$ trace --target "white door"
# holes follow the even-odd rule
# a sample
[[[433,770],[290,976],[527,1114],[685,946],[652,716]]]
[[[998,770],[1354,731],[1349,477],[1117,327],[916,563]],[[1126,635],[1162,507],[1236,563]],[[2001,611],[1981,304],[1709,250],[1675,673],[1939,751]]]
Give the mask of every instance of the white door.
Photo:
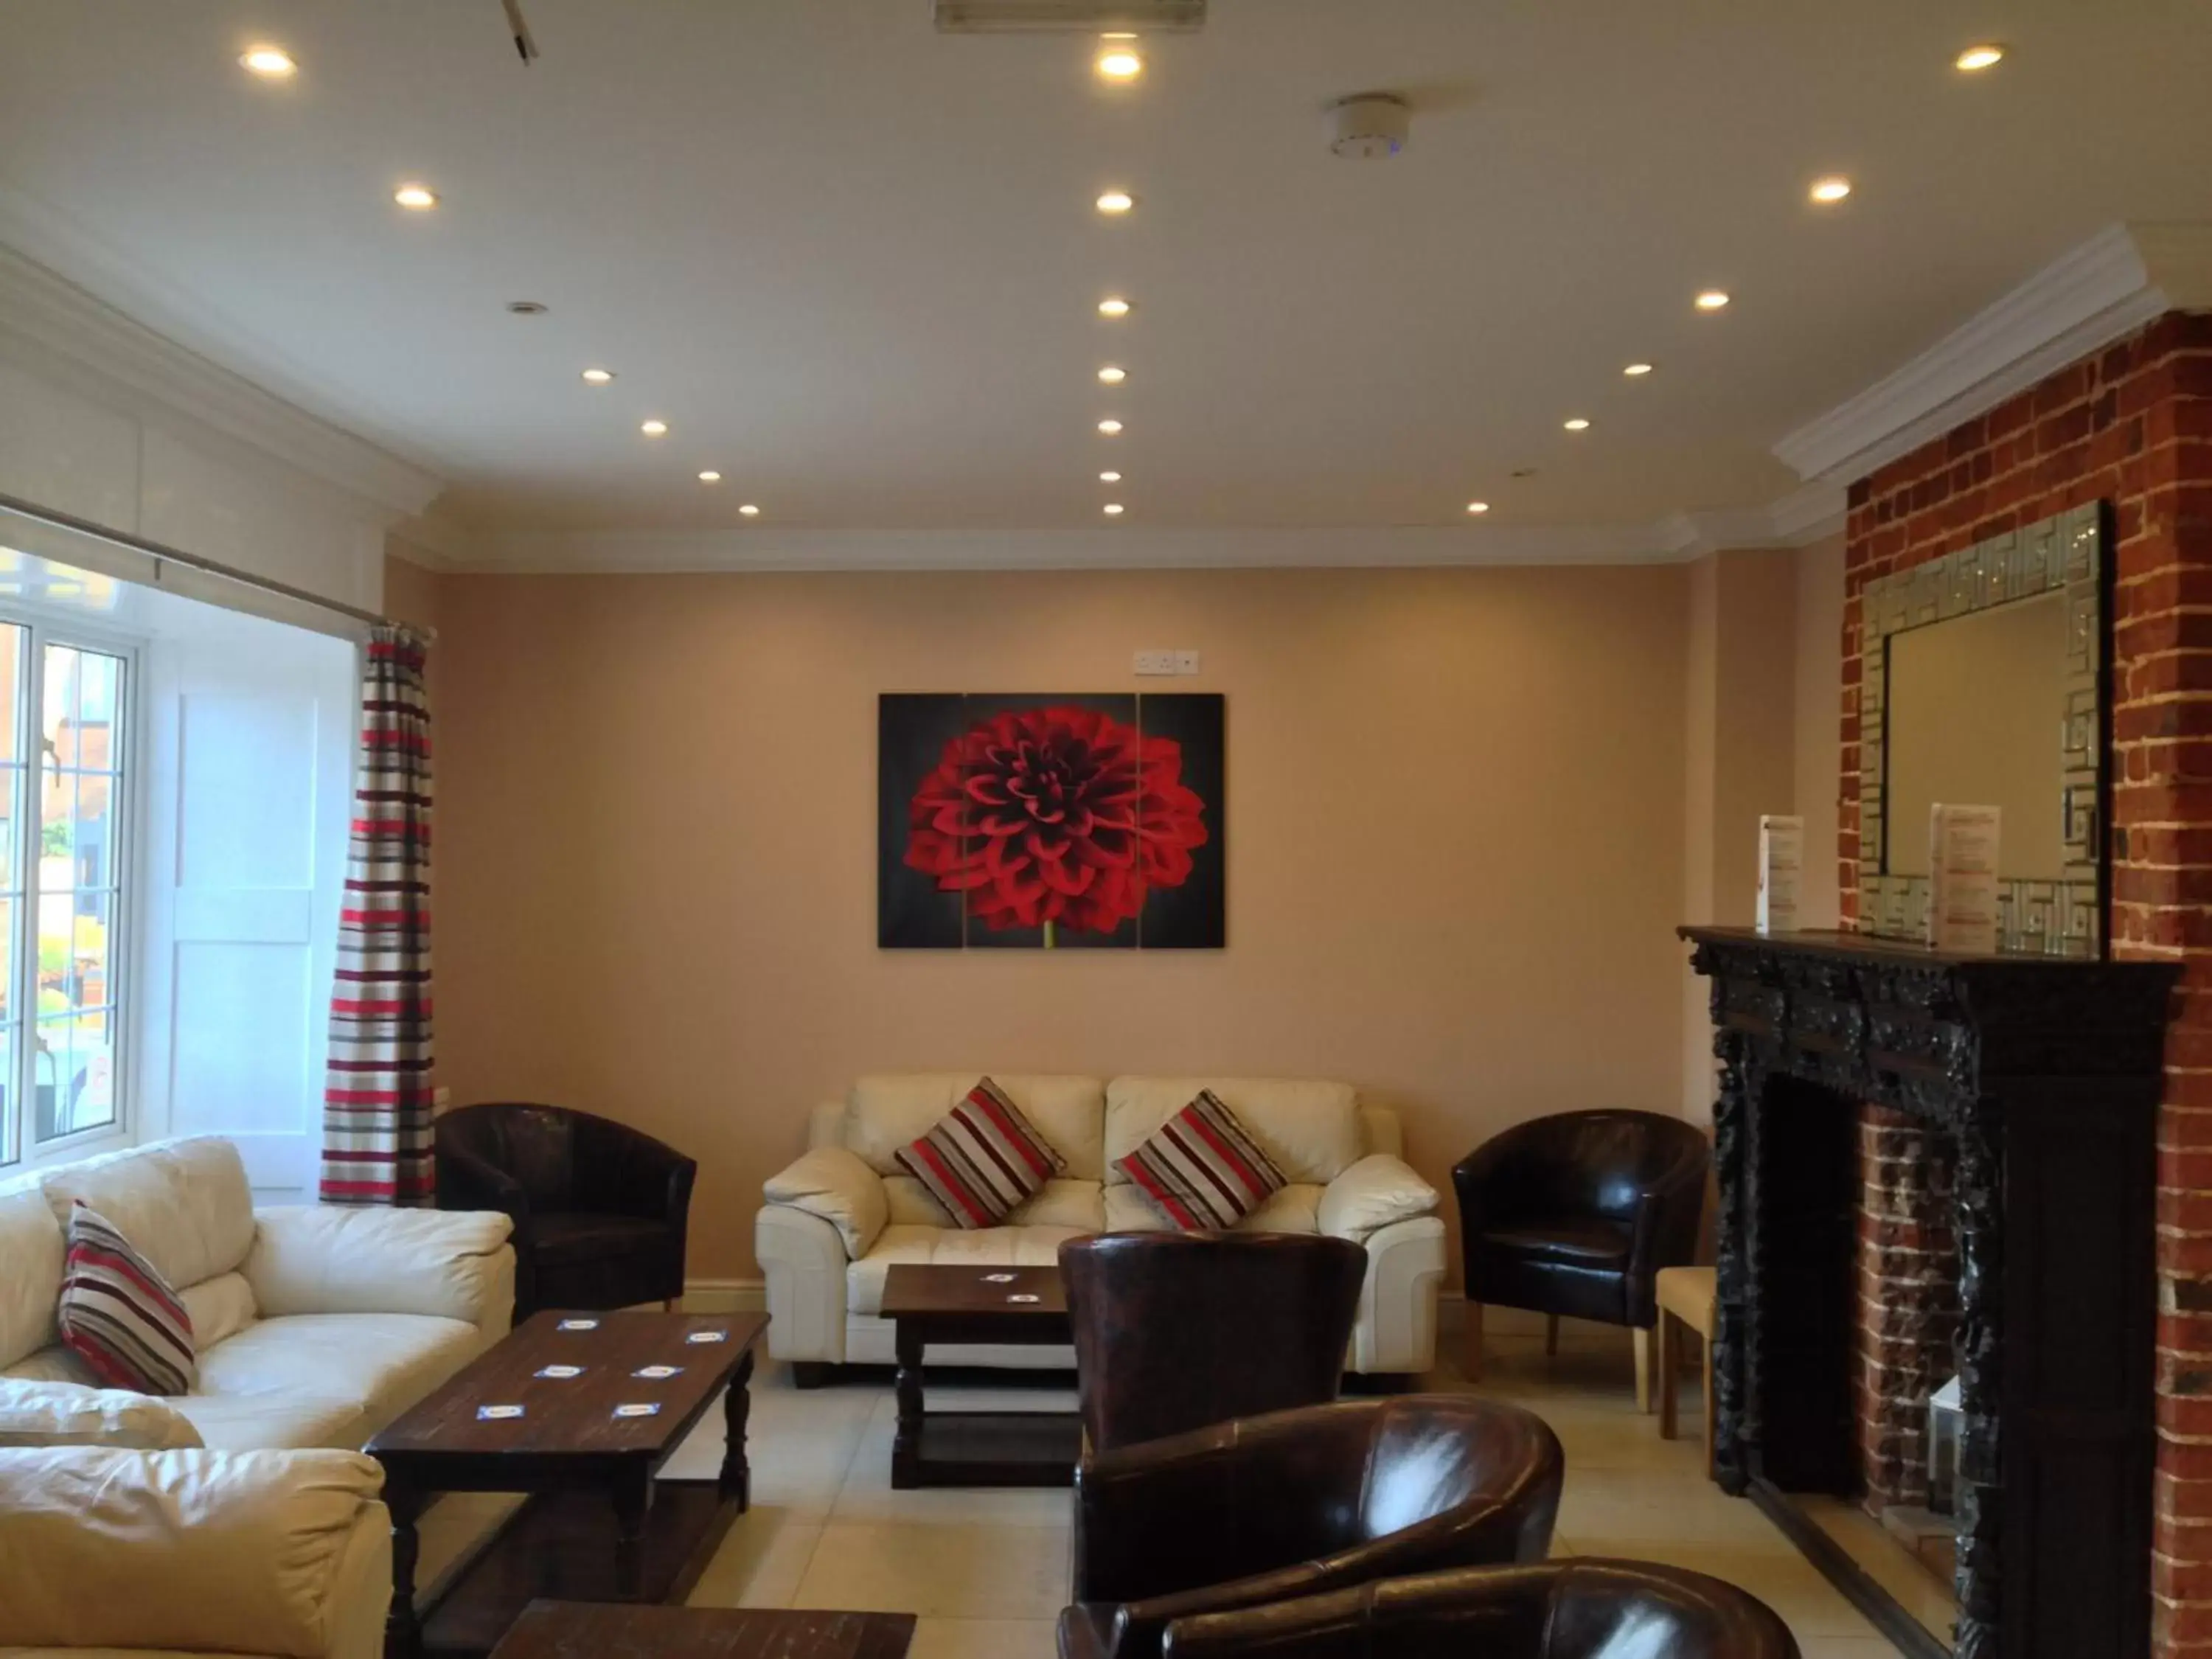
[[[221,1133],[240,1144],[257,1197],[265,1202],[312,1201],[315,1194],[331,988],[348,842],[357,696],[356,648],[351,642],[238,617],[210,616],[204,631],[155,641],[143,658],[150,728],[144,779],[146,869],[138,1085],[144,1136]]]

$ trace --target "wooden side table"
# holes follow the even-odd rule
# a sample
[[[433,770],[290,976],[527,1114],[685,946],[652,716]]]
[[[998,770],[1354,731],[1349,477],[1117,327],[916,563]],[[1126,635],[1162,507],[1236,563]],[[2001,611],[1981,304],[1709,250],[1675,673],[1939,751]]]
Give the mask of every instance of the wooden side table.
[[[1657,1273],[1659,1401],[1660,1433],[1662,1439],[1674,1440],[1678,1435],[1678,1397],[1684,1329],[1693,1331],[1701,1338],[1704,1422],[1709,1479],[1714,1475],[1716,1407],[1713,1383],[1712,1336],[1715,1324],[1716,1270],[1709,1266],[1663,1268]]]

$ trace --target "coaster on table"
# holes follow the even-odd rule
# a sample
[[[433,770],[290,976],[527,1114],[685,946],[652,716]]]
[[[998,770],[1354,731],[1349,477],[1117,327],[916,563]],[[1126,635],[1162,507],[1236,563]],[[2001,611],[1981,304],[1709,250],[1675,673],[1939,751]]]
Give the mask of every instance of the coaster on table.
[[[1011,1304],[1035,1304],[1040,1302],[1040,1297],[1033,1293],[1014,1293],[1007,1295],[1006,1301]]]
[[[494,1404],[477,1407],[476,1416],[480,1420],[501,1420],[523,1418],[526,1407],[520,1404]]]
[[[727,1330],[696,1331],[688,1334],[685,1339],[686,1343],[698,1345],[720,1343],[726,1340]]]
[[[664,1380],[678,1375],[684,1368],[663,1364],[648,1365],[639,1369],[631,1373],[634,1377],[649,1380]]]
[[[1005,1284],[1015,1282],[1017,1275],[1011,1273],[995,1273],[982,1275],[983,1282],[994,1284]]]
[[[659,1413],[662,1408],[659,1402],[634,1402],[616,1405],[611,1414],[617,1418],[642,1418]]]
[[[574,1378],[581,1375],[583,1368],[574,1364],[548,1364],[534,1373],[537,1377],[561,1380]]]
[[[587,1331],[598,1328],[600,1322],[598,1319],[577,1318],[568,1318],[559,1322],[556,1329],[565,1332],[576,1332]]]

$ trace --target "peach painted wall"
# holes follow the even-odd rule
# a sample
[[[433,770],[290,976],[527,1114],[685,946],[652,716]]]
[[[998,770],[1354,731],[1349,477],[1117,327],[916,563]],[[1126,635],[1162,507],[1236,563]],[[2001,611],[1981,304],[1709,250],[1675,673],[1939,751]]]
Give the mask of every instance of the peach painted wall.
[[[1684,828],[1685,570],[1636,568],[433,578],[393,595],[439,623],[437,908],[441,1073],[456,1098],[552,1098],[631,1121],[701,1158],[691,1271],[702,1278],[754,1276],[750,1231],[762,1181],[800,1149],[805,1110],[865,1070],[968,1066],[1101,1073],[1216,1071],[1342,1077],[1405,1112],[1413,1161],[1439,1186],[1459,1155],[1512,1121],[1601,1103],[1672,1109],[1680,1079],[1679,909]],[[874,947],[875,699],[882,690],[1131,690],[1134,648],[1196,647],[1206,672],[1161,686],[1228,696],[1229,948],[1218,953],[885,953]]]

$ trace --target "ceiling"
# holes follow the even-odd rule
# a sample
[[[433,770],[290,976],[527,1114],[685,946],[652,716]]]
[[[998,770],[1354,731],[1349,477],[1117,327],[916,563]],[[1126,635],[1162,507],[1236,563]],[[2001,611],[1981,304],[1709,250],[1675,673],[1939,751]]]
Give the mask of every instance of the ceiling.
[[[919,0],[524,0],[543,60],[520,64],[495,0],[9,0],[0,10],[0,238],[168,336],[451,481],[441,511],[485,528],[556,530],[735,528],[741,501],[787,527],[999,530],[1097,526],[1104,498],[1127,501],[1121,529],[1459,525],[1473,496],[1498,526],[1608,526],[1771,501],[1796,483],[1769,448],[2112,221],[2212,221],[2212,37],[2199,0],[1852,0],[1846,6],[1713,0],[1218,0],[1203,33],[1150,39],[1140,83],[1103,86],[1085,35],[938,36]],[[1334,97],[1378,87],[1409,93],[1418,111],[1407,153],[1380,164],[1332,157],[1321,112]],[[265,39],[298,58],[294,82],[258,82],[235,60]],[[2012,48],[1996,70],[1961,76],[1952,57],[1984,38]],[[414,178],[441,193],[435,213],[402,213],[390,191]],[[1839,207],[1810,205],[1808,184],[1837,172],[1857,186]],[[1136,212],[1109,222],[1091,204],[1113,185],[1135,191]],[[1138,303],[1119,325],[1093,314],[1109,291]],[[1735,301],[1711,317],[1690,302],[1715,285]],[[1109,361],[1131,373],[1111,393],[1093,377]],[[578,378],[595,362],[620,376],[598,391]]]

